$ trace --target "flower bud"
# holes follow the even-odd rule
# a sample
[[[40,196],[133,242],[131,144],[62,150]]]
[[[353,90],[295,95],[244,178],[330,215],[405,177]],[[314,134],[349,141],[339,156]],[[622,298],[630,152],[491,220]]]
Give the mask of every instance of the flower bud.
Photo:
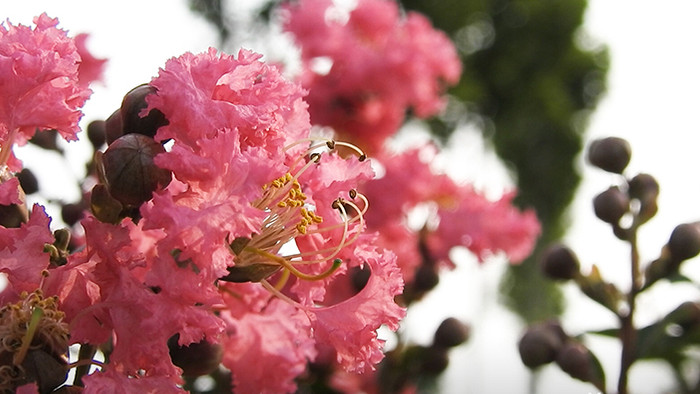
[[[569,341],[561,348],[556,358],[556,362],[563,372],[567,373],[572,377],[579,380],[592,383],[598,387],[602,386],[602,377],[596,365],[596,360],[591,351],[579,342]]]
[[[559,351],[567,337],[560,325],[556,322],[548,322],[529,327],[518,343],[518,348],[523,364],[532,369],[536,368],[554,361]]]
[[[648,174],[641,173],[632,178],[628,183],[628,193],[630,197],[638,200],[640,204],[638,216],[641,222],[643,223],[654,217],[658,210],[657,200],[660,190],[659,185],[655,178]]]
[[[58,146],[57,141],[58,133],[56,129],[52,129],[35,132],[35,133],[29,141],[29,142],[44,149],[48,150],[52,150],[57,152],[61,154],[63,153],[62,149]]]
[[[221,345],[204,340],[184,346],[178,345],[179,335],[177,334],[168,340],[168,345],[172,362],[183,370],[183,376],[195,377],[209,374],[217,369],[223,357],[223,349]]]
[[[106,140],[106,121],[102,120],[96,120],[89,123],[87,127],[87,136],[91,144],[95,150],[99,149],[105,144]]]
[[[433,343],[434,346],[446,348],[454,347],[460,345],[468,340],[470,332],[470,329],[468,325],[455,318],[451,317],[442,321],[435,333]]]
[[[642,200],[646,200],[650,198],[655,198],[659,195],[660,187],[658,183],[654,177],[645,173],[640,173],[629,180],[628,185],[629,189],[628,190],[630,197]]]
[[[580,264],[576,254],[569,248],[562,244],[553,244],[546,249],[541,256],[540,261],[540,267],[543,273],[551,279],[564,280],[569,280],[574,278],[579,274]]]
[[[83,218],[85,210],[85,205],[82,203],[69,203],[61,205],[61,216],[63,220],[67,225],[72,226],[74,225]]]
[[[607,223],[613,224],[617,224],[623,215],[629,211],[629,197],[616,186],[613,186],[596,196],[593,201],[593,205],[595,214],[599,219]]]
[[[23,168],[20,172],[16,174],[16,175],[25,194],[31,194],[35,193],[39,191],[39,187],[37,178],[32,172],[32,171],[27,168]]]
[[[145,135],[149,137],[154,137],[158,128],[168,123],[163,113],[157,109],[152,109],[143,117],[139,114],[148,107],[146,100],[147,95],[156,93],[156,88],[147,84],[142,84],[129,91],[124,97],[121,105],[122,129],[124,134],[135,133]]]
[[[416,272],[413,285],[415,290],[419,292],[425,292],[431,290],[436,287],[439,282],[439,276],[436,270],[432,265],[422,264]]]
[[[139,206],[144,202],[150,200],[154,191],[161,189],[168,185],[171,179],[171,172],[155,165],[153,160],[156,155],[164,152],[162,145],[156,142],[151,138],[138,134],[128,134],[121,137],[112,143],[102,156],[102,163],[110,195],[123,204],[129,206]]]
[[[621,174],[627,166],[631,157],[631,148],[629,143],[625,139],[614,137],[608,137],[606,138],[594,140],[590,145],[588,151],[588,159],[591,164],[599,168],[609,172]]]
[[[122,124],[122,118],[121,111],[122,110],[118,109],[109,116],[105,122],[105,136],[107,144],[109,145],[113,142],[119,138],[124,135]]]
[[[687,223],[679,225],[673,230],[667,245],[672,260],[680,262],[696,256],[700,253],[700,223]]]

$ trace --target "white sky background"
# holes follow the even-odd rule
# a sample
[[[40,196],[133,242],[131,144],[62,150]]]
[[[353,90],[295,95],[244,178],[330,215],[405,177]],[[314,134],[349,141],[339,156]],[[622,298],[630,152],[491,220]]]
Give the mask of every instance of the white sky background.
[[[612,58],[607,94],[593,116],[586,139],[612,135],[628,138],[634,151],[629,173],[647,172],[657,177],[661,185],[660,212],[640,233],[640,246],[644,262],[655,258],[673,228],[679,223],[700,220],[700,185],[696,172],[700,165],[700,155],[696,154],[700,135],[697,118],[700,87],[700,57],[698,53],[700,2],[692,0],[636,1],[628,0],[590,0],[585,26],[589,36],[610,46]],[[61,21],[59,26],[75,34],[86,32],[92,34],[87,45],[96,56],[110,58],[104,85],[94,87],[95,93],[84,109],[84,122],[107,117],[119,106],[123,94],[136,85],[150,80],[167,59],[187,51],[199,52],[216,43],[216,36],[208,23],[190,13],[182,1],[115,1],[0,1],[0,20],[8,19],[14,24],[30,24],[33,17],[44,11]],[[517,320],[497,306],[498,278],[504,266],[499,262],[479,266],[467,255],[465,262],[453,273],[444,277],[440,292],[412,310],[407,322],[408,334],[418,340],[428,340],[443,317],[456,316],[471,322],[474,330],[471,343],[454,353],[452,367],[447,374],[443,393],[528,393],[528,374],[518,359],[515,347],[521,328]],[[615,241],[608,227],[595,219],[592,213],[591,198],[614,182],[615,178],[586,166],[581,158],[584,180],[572,209],[572,226],[567,239],[586,267],[593,263],[600,265],[602,273],[623,287],[628,284],[628,251],[625,244]],[[607,328],[616,321],[590,301],[577,297],[576,288],[565,288],[572,301],[563,326],[574,334],[587,329]],[[698,290],[687,287],[677,290],[660,285],[658,290],[642,298],[640,323],[648,323],[685,299],[698,300]],[[55,181],[62,170],[79,175],[82,167],[68,168],[51,153],[41,152],[40,161],[54,172],[46,174],[38,173],[42,187],[50,197],[77,198],[77,189]],[[660,364],[640,365],[632,369],[631,384],[634,393],[657,393],[670,387],[669,373]],[[485,156],[478,141],[465,132],[459,139],[470,144],[465,152],[449,156],[464,169],[459,174],[475,179],[479,184],[492,177],[483,174]],[[593,393],[592,386],[574,382],[552,366],[542,372],[540,393]],[[609,387],[614,387],[619,361],[615,342],[595,340],[590,343],[608,371]],[[700,279],[700,262],[696,259],[688,262],[686,273]]]

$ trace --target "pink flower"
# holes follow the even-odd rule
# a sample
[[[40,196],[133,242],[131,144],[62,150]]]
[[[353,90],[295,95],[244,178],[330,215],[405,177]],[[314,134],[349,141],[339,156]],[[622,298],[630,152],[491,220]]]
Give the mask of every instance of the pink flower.
[[[168,379],[163,377],[130,377],[120,373],[112,368],[108,368],[101,372],[93,373],[83,378],[85,384],[85,388],[82,392],[86,394],[125,393],[141,393],[146,394],[177,393],[182,394],[187,392]]]
[[[71,255],[67,265],[55,269],[56,275],[50,274],[47,289],[58,294],[66,314],[66,319],[74,328],[71,332],[71,341],[98,344],[111,337],[114,349],[110,355],[110,367],[127,376],[166,377],[174,383],[181,383],[180,370],[171,363],[167,343],[168,339],[178,333],[182,344],[186,344],[200,340],[205,337],[216,338],[223,329],[223,322],[212,313],[204,291],[199,301],[181,297],[177,288],[158,288],[146,283],[144,278],[152,265],[151,256],[140,251],[139,229],[128,220],[117,226],[98,222],[92,217],[83,221],[86,234],[85,252]],[[67,287],[72,287],[73,291],[63,290]],[[95,285],[100,291],[94,292]],[[183,287],[190,283],[182,283]]]
[[[22,144],[32,137],[36,130],[56,129],[67,140],[77,140],[76,134],[79,130],[78,121],[82,115],[79,109],[92,92],[78,82],[78,69],[81,58],[73,40],[67,36],[65,31],[55,28],[59,21],[43,14],[34,19],[35,29],[20,25],[15,27],[8,22],[7,27],[0,25],[0,86],[4,86],[0,102],[0,164],[13,163],[14,168],[18,164],[10,159],[11,147],[15,142]]]
[[[13,177],[4,182],[0,183],[0,205],[6,205],[19,204],[23,203],[23,199],[21,197],[19,180],[15,177]]]
[[[259,61],[260,55],[241,50],[237,58],[213,50],[199,55],[187,54],[168,61],[165,67],[151,83],[159,92],[148,97],[149,104],[163,112],[169,123],[158,130],[156,140],[172,139],[174,143],[170,152],[157,156],[156,165],[170,169],[177,180],[167,189],[155,195],[152,203],[142,208],[146,229],[161,229],[166,237],[158,244],[162,255],[176,252],[181,261],[191,260],[203,274],[203,279],[209,283],[226,274],[226,268],[234,263],[227,241],[259,232],[266,213],[253,203],[262,196],[262,186],[289,171],[284,162],[304,148],[284,149],[291,142],[307,137],[310,128],[302,91],[298,86],[283,79],[278,70]]]
[[[230,310],[222,313],[222,317],[228,324],[228,339],[224,341],[224,355],[223,364],[232,370],[235,391],[245,393],[271,393],[294,392],[296,388],[295,379],[304,372],[308,361],[315,359],[316,353],[308,318],[302,311],[279,299],[272,298],[268,292],[259,293],[255,302],[242,307],[241,300],[226,298],[229,304],[233,303]],[[234,291],[250,292],[250,285],[241,284],[228,286]]]
[[[103,77],[103,73],[106,65],[107,59],[99,59],[93,56],[86,46],[86,42],[88,38],[88,34],[82,33],[75,36],[75,44],[81,59],[78,70],[78,76],[81,85],[86,86],[95,81],[101,81]]]
[[[340,136],[358,144],[372,152],[379,150],[387,138],[396,132],[403,122],[406,111],[411,110],[419,117],[429,117],[439,112],[445,106],[442,96],[446,85],[457,83],[461,72],[461,65],[454,46],[444,33],[434,30],[426,18],[414,12],[407,13],[405,17],[400,16],[398,6],[394,1],[376,0],[360,0],[345,23],[341,18],[327,18],[329,9],[333,10],[331,0],[304,0],[286,8],[287,14],[285,29],[293,34],[302,51],[302,58],[305,68],[301,79],[303,86],[309,90],[309,109],[313,123],[332,126]],[[330,63],[328,70],[317,70],[318,63]]]
[[[405,314],[405,309],[394,303],[394,297],[403,292],[403,280],[395,261],[396,256],[387,251],[380,254],[369,246],[355,249],[355,257],[369,266],[371,270],[371,275],[365,287],[355,296],[341,303],[321,308],[308,308],[307,312],[311,320],[315,338],[320,346],[333,348],[336,354],[336,361],[347,371],[358,373],[373,370],[375,365],[383,358],[383,341],[377,338],[377,330],[383,323],[393,330],[398,329],[398,323]]]
[[[53,242],[53,236],[49,228],[50,219],[42,206],[34,205],[28,222],[23,224],[18,228],[5,228],[0,225],[0,272],[7,274],[8,286],[0,294],[0,306],[10,301],[16,301],[19,293],[23,291],[31,292],[37,288],[41,279],[41,271],[47,269],[49,265],[49,255],[44,252],[44,244]]]
[[[532,253],[536,240],[540,233],[540,225],[533,210],[521,212],[511,204],[515,193],[507,193],[496,201],[491,201],[471,188],[464,188],[462,192],[457,198],[456,205],[443,207],[440,211],[440,223],[435,231],[428,236],[428,243],[435,258],[449,262],[449,251],[452,246],[465,246],[477,256],[482,262],[487,258],[500,252],[504,252],[511,263],[519,263]]]
[[[422,155],[435,154],[431,145],[397,154],[384,153],[378,157],[384,169],[384,176],[369,182],[361,189],[372,203],[372,212],[367,221],[369,230],[378,232],[380,244],[398,254],[401,269],[407,282],[411,282],[420,264],[426,263],[449,267],[455,266],[448,254],[453,247],[464,246],[474,253],[481,261],[492,255],[504,252],[512,263],[518,263],[530,255],[541,229],[533,211],[522,212],[510,203],[515,193],[508,193],[497,201],[491,201],[471,186],[457,184],[446,174],[434,172]],[[408,227],[408,217],[418,207],[424,207],[426,219],[422,225]]]

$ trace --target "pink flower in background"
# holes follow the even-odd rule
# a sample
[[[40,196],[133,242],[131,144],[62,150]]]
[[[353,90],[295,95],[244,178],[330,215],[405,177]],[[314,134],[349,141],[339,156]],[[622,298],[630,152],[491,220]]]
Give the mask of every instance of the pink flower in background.
[[[434,172],[420,154],[435,155],[434,146],[427,146],[406,151],[399,154],[385,153],[378,158],[384,169],[383,177],[368,182],[362,189],[372,204],[373,213],[367,220],[369,230],[378,232],[380,244],[397,253],[403,274],[407,282],[413,280],[416,270],[425,259],[444,267],[455,266],[448,254],[453,247],[460,246],[468,248],[482,262],[490,256],[504,252],[511,263],[518,263],[530,255],[540,231],[540,226],[533,211],[522,212],[511,203],[515,193],[508,193],[496,201],[491,201],[471,186],[458,184],[445,174]],[[409,216],[418,207],[423,207],[427,216],[424,224],[418,228],[408,227]]]
[[[89,36],[87,33],[82,33],[75,36],[75,44],[80,57],[80,62],[78,70],[78,77],[81,85],[86,86],[95,81],[102,81],[103,75],[107,60],[94,57],[87,47],[86,42]]]
[[[302,85],[309,90],[308,102],[312,123],[330,126],[342,137],[360,145],[371,152],[380,150],[386,139],[395,133],[403,122],[407,111],[413,111],[416,116],[423,118],[437,114],[444,106],[445,100],[442,96],[447,85],[455,84],[460,78],[461,66],[455,47],[445,34],[434,29],[425,17],[412,11],[400,17],[398,6],[394,1],[378,0],[360,0],[347,19],[327,17],[329,9],[339,12],[330,0],[304,0],[286,8],[287,14],[285,29],[293,34],[302,51],[304,70],[301,77]]]
[[[56,129],[67,140],[75,140],[79,130],[78,121],[82,115],[80,108],[92,92],[85,86],[79,83],[78,70],[81,58],[73,39],[69,38],[63,30],[56,28],[58,21],[43,14],[33,20],[36,25],[34,29],[22,25],[14,26],[8,22],[6,26],[0,24],[0,85],[3,89],[0,101],[0,164],[9,163],[12,170],[19,170],[19,165],[11,155],[11,148],[14,143],[24,144],[38,130]]]
[[[503,251],[511,263],[519,263],[532,253],[535,242],[541,231],[535,212],[531,210],[521,212],[511,203],[515,193],[507,193],[496,201],[490,201],[481,194],[471,188],[463,188],[461,193],[456,197],[455,205],[442,207],[439,211],[440,222],[436,230],[428,236],[428,243],[435,258],[445,261],[449,261],[449,250],[454,246],[465,246],[477,256],[480,262]]]

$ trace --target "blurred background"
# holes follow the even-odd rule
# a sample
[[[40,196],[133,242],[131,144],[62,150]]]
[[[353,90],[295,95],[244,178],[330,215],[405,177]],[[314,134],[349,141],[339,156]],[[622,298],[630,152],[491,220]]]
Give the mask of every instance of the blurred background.
[[[458,179],[468,181],[497,196],[511,187],[519,188],[518,205],[535,208],[545,229],[538,250],[552,240],[563,239],[578,253],[585,272],[595,262],[605,277],[625,289],[629,284],[629,251],[593,213],[591,199],[617,179],[586,164],[581,150],[594,138],[614,135],[628,139],[633,147],[629,173],[648,172],[657,178],[661,186],[658,215],[639,233],[642,261],[655,259],[675,225],[700,219],[700,187],[693,170],[700,167],[697,108],[700,88],[700,57],[697,53],[699,3],[693,0],[642,1],[570,0],[402,0],[405,8],[422,12],[455,40],[465,67],[461,83],[450,91],[451,101],[445,115],[422,123],[412,122],[400,139],[437,138],[446,148],[436,164]],[[451,353],[450,366],[438,386],[443,393],[531,393],[595,393],[593,386],[573,380],[555,367],[546,367],[534,377],[521,363],[516,344],[527,323],[559,315],[566,331],[575,334],[616,326],[616,317],[582,296],[573,285],[558,286],[540,278],[533,258],[514,268],[498,256],[481,266],[466,250],[455,250],[461,262],[455,271],[443,275],[438,289],[411,309],[401,330],[411,341],[428,343],[439,323],[447,316],[459,317],[473,326],[469,342]],[[260,0],[234,1],[177,0],[103,2],[48,1],[4,2],[1,16],[13,23],[31,24],[32,18],[45,11],[72,34],[90,33],[87,45],[95,56],[109,59],[103,84],[93,85],[94,94],[84,109],[83,126],[94,119],[105,119],[120,105],[123,95],[133,87],[150,80],[167,59],[187,51],[200,52],[212,46],[234,53],[243,46],[266,55],[266,60],[286,62],[292,71],[298,55],[288,38],[267,24],[272,3]],[[17,154],[38,176],[42,194],[33,200],[43,203],[78,200],[80,191],[67,178],[81,179],[90,150],[74,143],[62,147],[75,155],[75,165],[63,163],[60,156],[28,145]],[[668,286],[662,283],[640,299],[638,323],[643,325],[658,319],[684,300],[699,300],[698,285]],[[631,393],[668,393],[674,383],[671,371],[664,363],[640,362],[633,367],[630,379]],[[615,383],[619,367],[619,345],[614,341],[587,335],[586,342],[599,357],[608,374],[609,386]],[[697,259],[685,264],[683,273],[700,283],[700,270]],[[56,204],[47,211],[55,218],[61,217]]]

